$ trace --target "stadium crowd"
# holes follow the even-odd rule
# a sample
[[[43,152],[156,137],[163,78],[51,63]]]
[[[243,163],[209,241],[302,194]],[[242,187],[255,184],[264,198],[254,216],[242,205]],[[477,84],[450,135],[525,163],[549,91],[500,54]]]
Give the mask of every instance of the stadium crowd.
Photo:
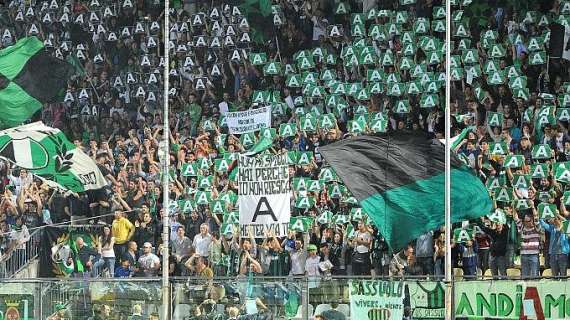
[[[428,135],[438,144],[444,132],[445,12],[442,1],[284,1],[273,1],[270,14],[247,17],[248,8],[218,1],[187,1],[175,4],[170,16],[170,129],[170,197],[177,205],[170,208],[170,265],[161,266],[162,196],[159,143],[165,129],[162,125],[163,12],[160,1],[55,1],[25,3],[13,0],[2,8],[1,45],[5,48],[26,35],[40,38],[50,53],[77,66],[77,74],[70,82],[63,102],[46,105],[36,119],[61,130],[95,160],[109,183],[106,189],[79,194],[51,189],[26,171],[2,162],[2,201],[0,205],[0,242],[4,258],[20,248],[38,227],[80,219],[98,233],[92,247],[77,239],[77,257],[86,269],[73,275],[96,277],[155,277],[166,267],[172,276],[193,276],[208,279],[218,276],[311,276],[317,289],[333,276],[354,275],[412,276],[443,275],[445,249],[442,230],[429,231],[400,251],[393,253],[318,152],[321,146],[357,135],[409,130]],[[456,225],[456,235],[467,229],[467,237],[456,237],[452,249],[454,267],[466,277],[504,277],[515,274],[525,277],[566,276],[570,251],[566,186],[570,182],[568,122],[570,118],[570,61],[547,56],[551,22],[569,22],[570,6],[568,0],[517,6],[508,1],[480,3],[453,1],[452,90],[453,135],[463,134],[453,150],[483,179],[494,199],[496,210],[480,220]],[[254,238],[249,229],[241,234],[235,220],[237,193],[234,153],[248,151],[265,135],[274,141],[268,152],[291,154],[292,216],[312,218],[305,228],[292,230],[282,239],[267,231],[265,238]],[[272,129],[240,135],[229,134],[224,114],[272,105]],[[309,189],[301,181],[320,181]],[[216,165],[228,159],[228,168]],[[187,167],[197,168],[196,173],[188,173]],[[309,154],[306,163],[299,155]]]

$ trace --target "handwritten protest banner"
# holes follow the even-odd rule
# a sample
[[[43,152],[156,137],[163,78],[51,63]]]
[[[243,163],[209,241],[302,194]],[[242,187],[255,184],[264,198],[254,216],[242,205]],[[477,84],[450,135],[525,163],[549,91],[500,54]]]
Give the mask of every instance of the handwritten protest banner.
[[[253,227],[254,236],[258,238],[264,237],[266,230],[271,230],[279,237],[286,236],[290,219],[290,208],[291,190],[289,182],[289,168],[287,154],[283,155],[251,157],[240,155],[238,180],[239,188],[239,220],[242,236],[247,236],[247,230],[249,226]]]
[[[349,282],[350,306],[351,319],[402,319],[404,308],[404,282],[384,280],[352,280]]]
[[[254,132],[262,129],[271,127],[271,106],[243,111],[233,112],[227,112],[225,116],[226,121],[230,134],[240,134]]]

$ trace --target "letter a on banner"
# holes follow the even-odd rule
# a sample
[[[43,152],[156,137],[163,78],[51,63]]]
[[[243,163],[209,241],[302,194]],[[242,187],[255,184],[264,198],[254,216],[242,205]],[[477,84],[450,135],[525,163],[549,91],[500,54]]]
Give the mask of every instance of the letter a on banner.
[[[258,203],[253,217],[252,222],[256,222],[259,215],[269,215],[276,223],[278,220],[273,211],[267,199],[267,197],[261,197]],[[263,204],[264,205],[265,205],[266,210],[261,210]]]

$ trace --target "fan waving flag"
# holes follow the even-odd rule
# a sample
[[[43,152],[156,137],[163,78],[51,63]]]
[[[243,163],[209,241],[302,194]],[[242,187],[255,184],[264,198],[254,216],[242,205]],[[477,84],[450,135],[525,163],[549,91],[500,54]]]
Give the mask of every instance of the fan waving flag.
[[[45,103],[55,101],[67,84],[67,80],[73,75],[74,69],[70,64],[49,55],[44,49],[43,43],[35,37],[28,37],[20,40],[14,45],[0,51],[0,128],[7,128],[19,125],[30,118]]]
[[[433,144],[427,137],[413,133],[401,133],[397,136],[360,136],[352,139],[344,140],[319,148],[321,153],[343,181],[375,224],[393,250],[402,248],[409,242],[427,231],[435,229],[444,224],[444,163],[444,146],[440,144]],[[472,219],[488,214],[492,207],[491,200],[485,187],[475,175],[454,156],[452,156],[451,185],[451,220],[455,222]]]
[[[76,192],[102,188],[106,185],[105,179],[95,162],[86,154],[69,141],[60,130],[49,127],[40,122],[0,131],[0,157],[9,161],[19,167],[27,169],[32,173],[48,182],[51,186],[70,190]]]

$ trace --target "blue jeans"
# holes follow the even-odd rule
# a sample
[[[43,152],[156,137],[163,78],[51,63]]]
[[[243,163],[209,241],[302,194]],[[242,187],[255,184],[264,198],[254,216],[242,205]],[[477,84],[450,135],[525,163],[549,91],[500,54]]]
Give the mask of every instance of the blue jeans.
[[[550,257],[550,265],[552,272],[552,276],[555,277],[566,277],[567,274],[568,256],[567,254],[551,254]]]
[[[103,257],[105,258],[100,258],[96,261],[93,263],[92,270],[92,277],[98,277],[101,275],[102,269],[103,271],[106,266],[108,268],[110,275],[111,279],[112,278],[114,277],[115,263],[115,257]]]
[[[114,277],[115,263],[115,257],[105,257],[103,258],[104,262],[104,268],[105,266],[108,268],[111,279],[112,278]]]
[[[506,256],[491,256],[490,259],[490,266],[493,277],[494,278],[506,278],[507,260]]]
[[[530,278],[537,278],[539,275],[539,258],[538,254],[522,254],[521,257],[521,275],[523,279]]]

